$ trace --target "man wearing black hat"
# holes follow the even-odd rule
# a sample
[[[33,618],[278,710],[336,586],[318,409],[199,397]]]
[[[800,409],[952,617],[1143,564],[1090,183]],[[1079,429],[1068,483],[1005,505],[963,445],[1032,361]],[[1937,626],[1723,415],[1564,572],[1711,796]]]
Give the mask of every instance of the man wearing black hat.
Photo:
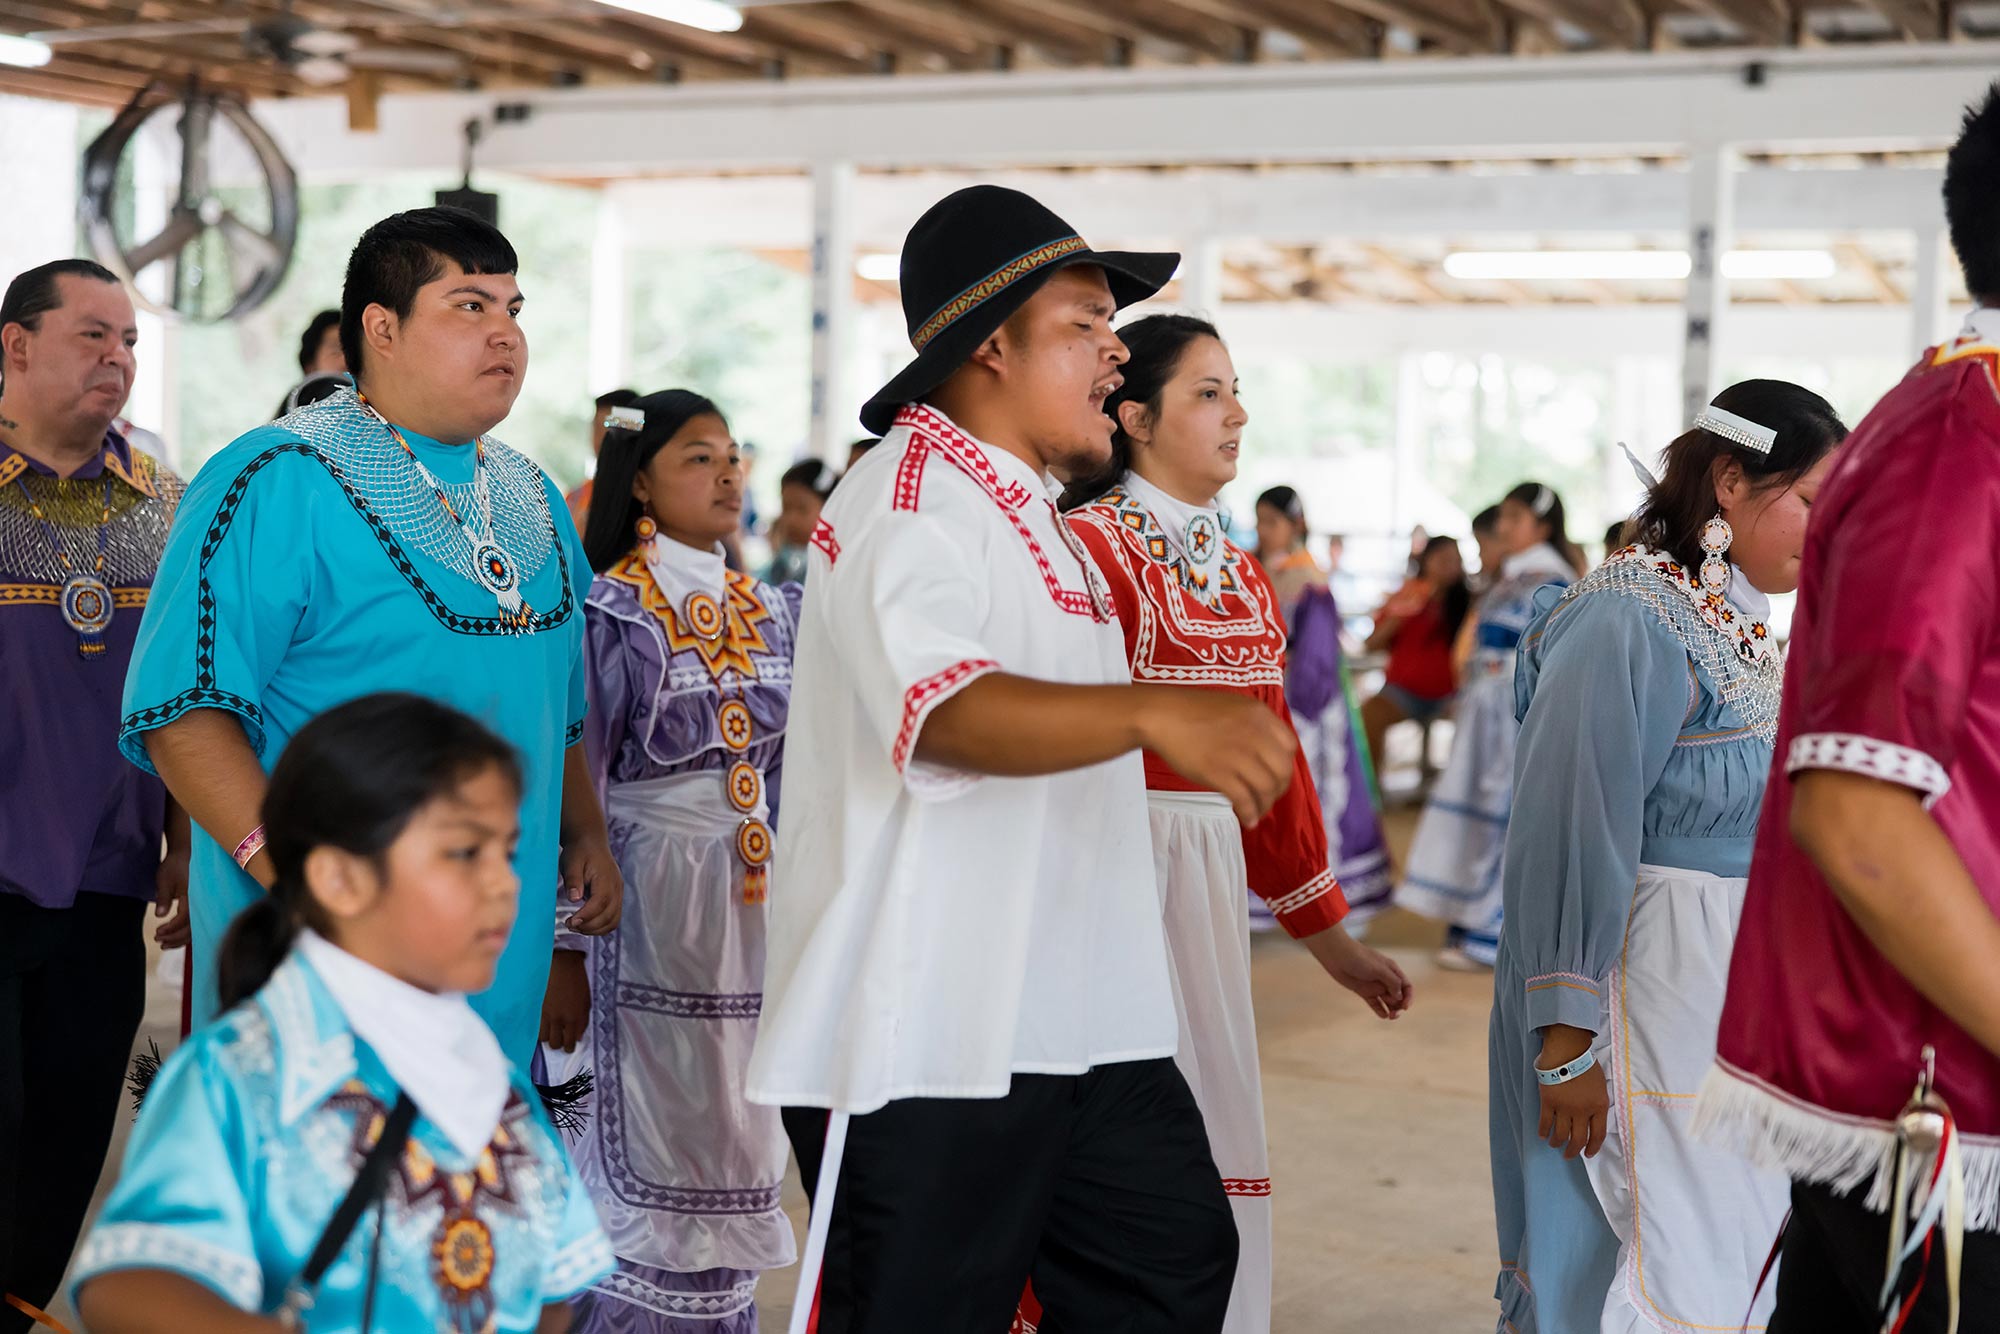
[[[919,220],[902,251],[902,295],[917,359],[866,405],[862,423],[886,438],[829,500],[812,540],[811,587],[798,642],[763,1015],[748,1085],[752,1100],[782,1105],[807,1178],[819,1177],[806,1274],[823,1237],[818,1329],[825,1334],[1003,1329],[1029,1276],[1055,1329],[1190,1334],[1219,1330],[1230,1295],[1237,1241],[1198,1111],[1172,1059],[1178,1041],[1146,815],[1141,748],[1229,798],[1246,823],[1262,816],[1288,785],[1294,739],[1266,708],[1222,693],[1133,685],[1103,580],[1049,503],[1048,474],[1093,470],[1109,456],[1111,423],[1102,410],[1127,354],[1109,323],[1119,307],[1152,296],[1174,272],[1177,255],[1094,252],[1068,225],[1026,195],[986,185],[954,193]]]

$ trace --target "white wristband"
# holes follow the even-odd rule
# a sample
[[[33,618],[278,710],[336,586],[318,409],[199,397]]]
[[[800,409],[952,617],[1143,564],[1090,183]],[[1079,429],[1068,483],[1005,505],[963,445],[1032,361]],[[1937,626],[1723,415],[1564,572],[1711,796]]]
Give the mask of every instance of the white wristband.
[[[1596,1059],[1593,1052],[1586,1050],[1582,1055],[1553,1069],[1534,1068],[1540,1083],[1545,1086],[1559,1085],[1575,1079],[1596,1066]]]

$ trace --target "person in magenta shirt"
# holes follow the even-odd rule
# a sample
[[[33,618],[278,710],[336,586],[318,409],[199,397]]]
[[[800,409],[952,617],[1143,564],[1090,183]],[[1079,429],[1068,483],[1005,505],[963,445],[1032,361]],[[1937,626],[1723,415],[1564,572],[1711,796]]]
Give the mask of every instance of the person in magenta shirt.
[[[2000,606],[2000,292],[2000,86],[1970,116],[1947,165],[1945,195],[1952,237],[1978,308],[1959,337],[1928,354],[1858,427],[1818,496],[1808,535],[1776,744],[1719,1031],[1717,1059],[1701,1094],[1697,1130],[1791,1176],[1792,1219],[1784,1234],[1772,1334],[1840,1334],[1884,1328],[1882,1312],[1898,1119],[1927,1066],[1959,1132],[1958,1171],[1963,1181],[1963,1264],[1955,1313],[1946,1236],[1931,1236],[1890,1285],[1892,1299],[1920,1288],[1898,1327],[1905,1334],[2000,1328],[2000,890],[2000,659],[1993,642]],[[1913,1154],[1919,1199],[1928,1193],[1932,1162]]]

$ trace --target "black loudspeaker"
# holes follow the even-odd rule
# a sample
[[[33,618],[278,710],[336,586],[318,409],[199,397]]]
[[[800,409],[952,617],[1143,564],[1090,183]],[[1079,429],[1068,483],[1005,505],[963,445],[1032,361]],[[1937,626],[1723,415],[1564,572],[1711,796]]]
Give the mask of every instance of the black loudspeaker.
[[[499,213],[499,195],[474,189],[467,187],[439,191],[434,195],[437,206],[449,206],[463,209],[474,214],[497,228]]]

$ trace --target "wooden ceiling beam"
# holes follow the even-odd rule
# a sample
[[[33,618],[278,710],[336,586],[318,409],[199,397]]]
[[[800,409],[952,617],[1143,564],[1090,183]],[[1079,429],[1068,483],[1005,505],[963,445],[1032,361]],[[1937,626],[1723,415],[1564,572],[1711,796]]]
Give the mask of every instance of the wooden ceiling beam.
[[[1867,0],[1871,7],[1892,24],[1908,39],[1916,41],[1944,41],[1950,39],[1950,16],[1948,6],[1938,0]]]
[[[850,26],[808,12],[819,5],[770,5],[753,7],[744,11],[743,33],[772,44],[850,66],[857,73],[873,72],[879,68],[877,54],[884,49],[865,37],[856,35]]]
[[[1374,56],[1379,49],[1381,30],[1379,22],[1358,16],[1324,0],[1232,0],[1236,7],[1246,9],[1261,17],[1271,26],[1284,30],[1308,45],[1308,49],[1319,48],[1340,55],[1359,57]]]
[[[121,108],[130,98],[130,92],[117,87],[68,76],[48,75],[46,68],[32,70],[0,66],[0,93],[114,109]]]
[[[1223,272],[1226,278],[1233,278],[1239,286],[1246,288],[1250,291],[1254,300],[1266,302],[1280,302],[1287,299],[1286,294],[1268,283],[1252,265],[1243,262],[1225,260],[1222,265]]]
[[[1421,294],[1421,299],[1440,304],[1452,304],[1457,300],[1440,290],[1422,270],[1400,256],[1377,244],[1369,244],[1361,247],[1371,263],[1393,274],[1407,287]]]
[[[760,62],[720,60],[694,52],[664,48],[650,42],[622,39],[573,22],[541,19],[491,30],[491,37],[462,36],[463,30],[440,30],[435,40],[448,41],[473,55],[477,62],[516,59],[552,76],[566,70],[600,74],[616,82],[657,79],[662,66],[672,66],[677,72],[737,77],[756,73]]]
[[[1389,25],[1403,28],[1456,53],[1481,53],[1494,51],[1501,43],[1502,34],[1495,30],[1485,11],[1474,17],[1463,12],[1449,13],[1433,6],[1442,0],[1337,0],[1341,7]]]
[[[1256,58],[1260,34],[1256,28],[1217,19],[1194,5],[1183,5],[1177,0],[1095,0],[1099,8],[1124,23],[1130,36],[1144,35],[1179,45],[1201,56],[1230,63],[1243,63]]]
[[[1689,8],[1727,21],[1743,31],[1751,42],[1777,46],[1792,45],[1792,13],[1783,0],[1683,0]]]
[[[1564,22],[1590,35],[1599,45],[1614,49],[1645,50],[1651,39],[1651,25],[1645,12],[1635,0],[1504,0],[1513,10],[1548,23]]]
[[[1015,44],[1018,34],[1008,34],[981,21],[956,4],[928,6],[900,0],[849,0],[838,7],[879,28],[894,32],[899,39],[911,45],[927,46],[958,61],[975,62],[990,58],[993,48]]]
[[[1128,41],[1133,37],[1132,26],[1086,0],[973,0],[988,17],[998,18],[1018,14],[1044,22],[1058,24],[1080,33],[1092,34],[1101,47],[1105,42]]]
[[[997,67],[1005,54],[1031,49],[1047,62],[1063,65],[1094,64],[1102,61],[1108,42],[1099,35],[1017,10],[1005,0],[853,0],[855,6],[914,33],[932,32],[934,41],[968,45]]]
[[[829,39],[842,34],[862,42],[873,54],[877,65],[886,59],[897,64],[912,57],[941,61],[952,69],[989,69],[995,64],[993,47],[966,38],[962,30],[940,30],[936,17],[920,15],[913,21],[896,13],[842,0],[777,11],[781,16],[808,21]]]
[[[1852,242],[1844,242],[1833,247],[1838,260],[1858,271],[1867,281],[1877,301],[1887,304],[1904,304],[1907,300],[1905,294],[1888,276],[1883,266],[1861,246]]]
[[[1068,5],[1038,3],[1034,0],[956,0],[958,4],[978,15],[980,20],[1018,33],[1036,47],[1078,64],[1104,64],[1121,35],[1116,31],[1107,31],[1097,26],[1098,16]],[[949,3],[953,0],[916,0],[928,7]]]

